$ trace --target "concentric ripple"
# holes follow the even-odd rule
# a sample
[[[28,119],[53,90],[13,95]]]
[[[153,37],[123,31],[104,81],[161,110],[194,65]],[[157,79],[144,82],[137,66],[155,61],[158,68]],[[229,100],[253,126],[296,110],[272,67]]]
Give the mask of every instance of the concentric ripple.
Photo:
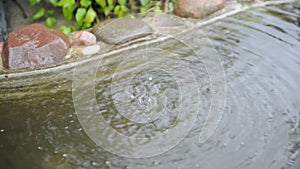
[[[211,44],[201,32],[196,29],[192,32],[197,32],[197,36],[192,39],[185,39],[186,35],[191,31],[172,36],[164,35],[168,38],[162,42],[154,43],[149,43],[148,45],[125,52],[115,57],[104,58],[97,64],[77,68],[74,73],[73,90],[74,104],[83,127],[92,140],[103,148],[108,151],[122,156],[139,158],[158,155],[167,151],[174,147],[189,133],[193,126],[200,108],[208,114],[206,123],[203,131],[200,136],[201,143],[211,136],[218,124],[220,120],[223,109],[225,96],[224,89],[225,84],[223,68],[220,64],[218,56],[214,48]],[[201,105],[203,99],[208,97],[202,97],[205,92],[206,94],[210,87],[217,95],[208,101],[213,105],[211,109],[206,108],[202,109],[211,105]],[[91,72],[89,79],[84,79],[88,76],[87,71]],[[199,48],[194,42],[204,46]],[[90,104],[86,105],[82,104],[87,102],[86,98]],[[202,76],[202,81],[199,81],[199,76]],[[190,56],[194,61],[189,60]],[[170,44],[174,45],[171,49]],[[94,82],[88,84],[88,81]],[[97,71],[92,72],[93,69]]]

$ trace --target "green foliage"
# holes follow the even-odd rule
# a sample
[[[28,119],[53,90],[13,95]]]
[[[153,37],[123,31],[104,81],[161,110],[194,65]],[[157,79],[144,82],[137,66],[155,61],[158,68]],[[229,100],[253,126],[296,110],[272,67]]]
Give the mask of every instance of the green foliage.
[[[44,8],[39,8],[32,16],[33,19],[39,19],[45,16],[45,12],[46,13]]]
[[[32,7],[37,4],[40,3],[40,0],[30,0],[30,7]]]
[[[68,27],[64,25],[63,25],[59,27],[59,30],[66,34],[70,34],[72,31],[73,33],[73,31],[72,27]]]
[[[50,28],[53,28],[56,24],[57,21],[56,20],[54,17],[48,17],[45,22],[45,25]]]
[[[34,13],[31,19],[36,20],[44,18],[46,26],[52,28],[56,26],[56,20],[53,16],[55,8],[61,8],[64,17],[70,24],[75,21],[75,26],[67,26],[63,25],[59,27],[59,31],[60,30],[67,34],[73,31],[85,29],[90,28],[94,24],[99,21],[103,19],[115,17],[121,18],[128,14],[139,12],[145,14],[150,11],[158,12],[162,12],[161,8],[162,8],[161,0],[105,0],[47,0],[51,3],[51,8],[50,10],[43,7],[38,8]],[[39,4],[42,0],[29,0],[30,6],[31,8]],[[173,5],[173,0],[169,4]]]

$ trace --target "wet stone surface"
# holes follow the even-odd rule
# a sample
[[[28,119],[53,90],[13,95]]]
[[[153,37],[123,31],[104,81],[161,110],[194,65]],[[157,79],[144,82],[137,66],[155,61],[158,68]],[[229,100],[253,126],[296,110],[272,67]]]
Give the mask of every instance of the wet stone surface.
[[[223,8],[224,8],[225,0],[178,0],[175,5],[174,11],[176,15],[183,17],[192,18],[202,18],[214,12]]]
[[[53,29],[50,29],[40,24],[32,24],[19,30],[10,33],[5,43],[4,48],[2,52],[2,58],[4,67],[8,69],[17,69],[41,65],[49,64],[53,63],[62,59],[66,53],[70,45],[69,38],[63,33]]]
[[[94,26],[92,30],[92,32],[96,35],[97,39],[109,44],[120,44],[139,38],[149,35],[152,33],[152,28],[147,24],[141,21],[136,19],[123,18],[121,19],[114,19],[103,22]]]

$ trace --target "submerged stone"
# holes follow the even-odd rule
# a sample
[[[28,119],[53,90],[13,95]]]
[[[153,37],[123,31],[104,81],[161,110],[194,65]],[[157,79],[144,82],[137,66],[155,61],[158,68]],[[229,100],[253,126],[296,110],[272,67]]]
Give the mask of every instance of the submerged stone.
[[[123,18],[121,19],[114,19],[99,23],[93,27],[92,32],[96,35],[97,39],[109,44],[120,44],[139,38],[152,34],[152,30],[150,26],[144,22],[140,21],[141,20],[127,18]]]
[[[175,5],[174,9],[174,13],[179,16],[182,17],[199,19],[204,17],[223,8],[224,8],[225,0],[178,0]]]
[[[46,27],[40,24],[32,24],[19,30],[10,33],[5,43],[4,48],[2,54],[3,64],[5,68],[10,69],[17,69],[53,63],[62,59],[66,53],[70,45],[69,39],[66,35],[61,32]]]

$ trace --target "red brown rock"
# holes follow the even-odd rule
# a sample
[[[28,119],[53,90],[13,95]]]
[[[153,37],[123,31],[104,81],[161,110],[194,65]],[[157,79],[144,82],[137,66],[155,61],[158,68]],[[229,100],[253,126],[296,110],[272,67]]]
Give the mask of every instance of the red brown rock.
[[[8,69],[17,69],[47,64],[54,63],[62,59],[66,53],[70,45],[70,42],[67,36],[61,32],[46,27],[40,24],[32,24],[19,30],[10,33],[5,43],[4,48],[2,54],[2,58],[4,67]]]
[[[96,36],[93,34],[87,31],[81,31],[74,33],[72,36],[73,40],[72,45],[75,46],[86,46],[95,45],[96,43]]]
[[[175,5],[174,10],[175,14],[181,17],[191,18],[195,18],[197,19],[202,18],[214,12],[223,8],[224,8],[225,0],[178,0]]]

